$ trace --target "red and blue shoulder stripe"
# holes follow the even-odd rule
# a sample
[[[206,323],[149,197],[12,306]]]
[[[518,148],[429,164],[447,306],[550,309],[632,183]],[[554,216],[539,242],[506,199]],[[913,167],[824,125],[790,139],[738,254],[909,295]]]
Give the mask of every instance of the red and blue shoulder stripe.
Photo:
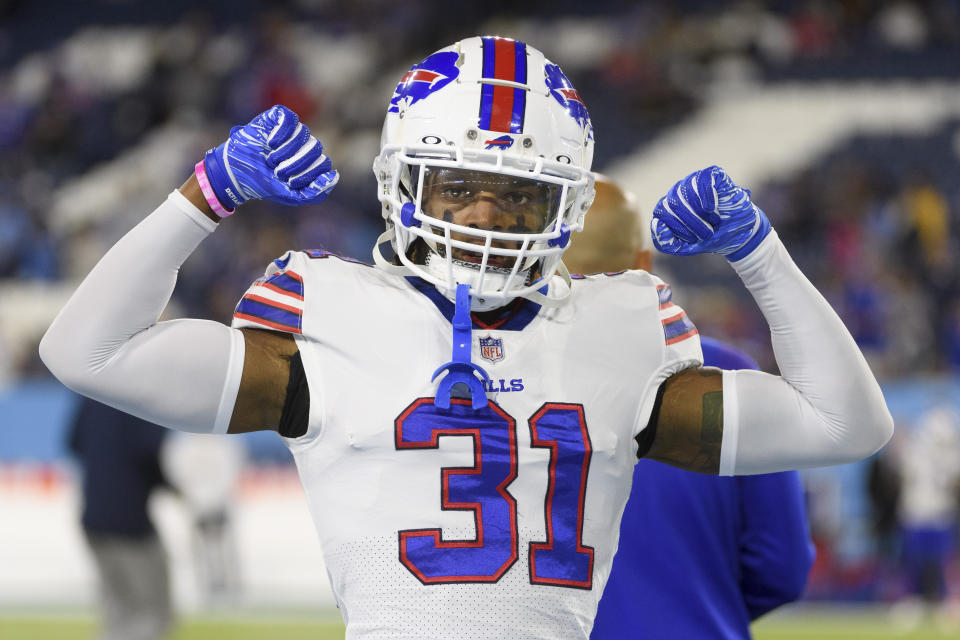
[[[660,318],[664,334],[665,344],[670,345],[675,344],[699,334],[698,331],[683,309],[675,305],[672,301],[672,292],[668,284],[658,284],[657,289]]]
[[[293,270],[285,270],[255,281],[240,300],[234,312],[234,318],[261,325],[268,328],[294,333],[302,333],[302,323],[304,292],[303,278]]]

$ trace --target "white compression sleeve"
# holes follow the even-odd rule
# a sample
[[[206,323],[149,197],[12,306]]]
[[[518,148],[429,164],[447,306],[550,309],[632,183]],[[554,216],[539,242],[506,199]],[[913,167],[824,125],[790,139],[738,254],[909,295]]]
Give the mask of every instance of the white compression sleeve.
[[[723,372],[724,434],[721,448],[720,475],[753,474],[850,462],[872,455],[890,439],[894,425],[879,387],[860,350],[836,313],[796,266],[774,231],[749,256],[732,264],[755,299],[770,327],[773,349],[782,377],[751,371]]]
[[[152,422],[180,430],[202,433],[226,433],[238,391],[244,356],[243,334],[222,324],[203,320],[180,320],[157,322],[173,291],[180,265],[217,226],[176,190],[158,208],[115,244],[92,270],[51,325],[40,344],[41,359],[64,384],[78,392]]]

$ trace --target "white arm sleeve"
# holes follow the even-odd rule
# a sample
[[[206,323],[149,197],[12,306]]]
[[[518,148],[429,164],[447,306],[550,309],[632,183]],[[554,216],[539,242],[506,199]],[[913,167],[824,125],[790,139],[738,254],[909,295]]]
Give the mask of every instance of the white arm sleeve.
[[[180,320],[157,322],[173,291],[180,265],[217,226],[175,189],[165,202],[114,245],[85,279],[47,331],[40,344],[40,355],[45,364],[65,385],[85,395],[152,422],[180,430],[202,433],[223,433],[227,430],[239,386],[244,356],[244,339],[240,332],[225,325],[205,320]]]
[[[724,430],[719,471],[721,475],[754,474],[851,462],[870,456],[890,439],[894,425],[878,384],[854,340],[832,308],[795,265],[774,231],[750,255],[732,264],[755,299],[770,327],[773,349],[782,377],[751,371],[724,371],[723,378]]]

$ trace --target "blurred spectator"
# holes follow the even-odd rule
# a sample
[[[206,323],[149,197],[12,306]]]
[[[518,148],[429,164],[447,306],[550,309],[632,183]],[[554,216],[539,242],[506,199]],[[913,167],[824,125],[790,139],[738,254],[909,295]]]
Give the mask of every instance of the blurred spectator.
[[[245,460],[245,449],[240,439],[188,433],[174,433],[168,438],[161,455],[161,464],[172,484],[179,492],[188,510],[192,528],[193,558],[201,593],[207,604],[218,606],[237,603],[240,591],[239,559],[236,547],[232,509],[235,489]]]
[[[167,555],[148,512],[148,501],[154,490],[167,485],[160,467],[160,449],[167,430],[87,398],[81,398],[69,437],[69,447],[76,457],[82,472],[82,527],[96,566],[100,585],[101,629],[98,636],[99,640],[155,640],[165,637],[173,625]]]
[[[888,445],[870,460],[867,481],[867,492],[870,509],[870,528],[876,547],[878,595],[881,599],[888,600],[898,595],[898,571],[900,548],[898,513],[901,489],[901,480],[895,458],[895,452],[899,438],[895,435],[895,441]]]
[[[935,613],[948,600],[947,566],[954,558],[957,550],[958,510],[960,503],[960,416],[946,407],[934,407],[921,417],[918,425],[909,433],[899,461],[899,474],[902,480],[902,490],[898,508],[898,517],[902,535],[902,554],[909,584],[909,598],[895,608],[895,619],[906,624],[918,624],[923,613]]]

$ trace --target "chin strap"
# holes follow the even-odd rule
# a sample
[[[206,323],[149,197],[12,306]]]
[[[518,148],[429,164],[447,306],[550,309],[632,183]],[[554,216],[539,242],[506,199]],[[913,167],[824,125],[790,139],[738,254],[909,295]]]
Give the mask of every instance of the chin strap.
[[[447,375],[439,382],[435,396],[434,405],[442,409],[449,409],[453,388],[456,384],[465,384],[471,396],[473,410],[477,410],[488,406],[484,383],[489,383],[489,377],[485,370],[471,361],[472,341],[472,322],[470,314],[470,302],[469,285],[460,283],[457,287],[455,310],[452,323],[453,333],[452,361],[438,368],[430,379],[435,381],[442,372],[447,371]]]
[[[548,288],[546,285],[523,296],[526,299],[546,307],[555,308],[565,303],[572,290],[572,281],[568,269],[562,261],[558,263],[558,265],[555,275],[560,277],[565,286],[555,286],[551,296],[549,293],[544,293]]]
[[[372,256],[377,267],[385,271],[404,276],[417,275],[413,270],[406,266],[402,265],[397,265],[388,260],[383,256],[381,248],[383,244],[390,243],[394,236],[394,231],[391,229],[386,229],[377,239],[372,251]]]

